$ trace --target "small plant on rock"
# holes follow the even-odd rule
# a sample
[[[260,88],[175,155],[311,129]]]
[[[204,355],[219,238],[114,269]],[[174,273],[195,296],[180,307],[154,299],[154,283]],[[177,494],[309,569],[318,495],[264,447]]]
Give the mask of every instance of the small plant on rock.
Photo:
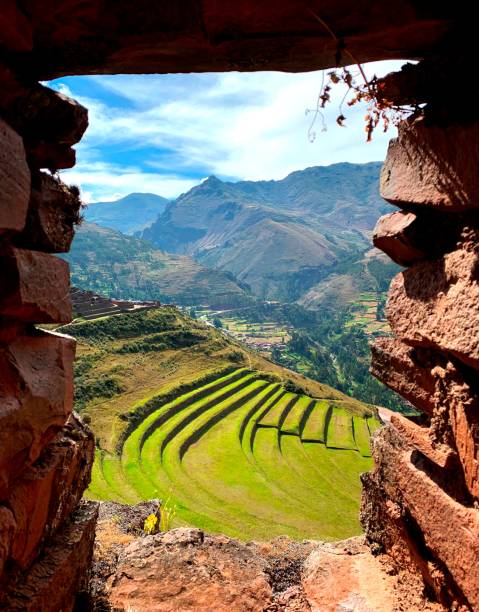
[[[168,499],[165,503],[161,505],[159,510],[160,514],[160,522],[159,529],[161,532],[165,532],[169,531],[172,527],[172,523],[174,518],[176,514],[176,506],[171,504],[170,499]]]
[[[157,533],[169,531],[172,527],[172,523],[176,513],[176,506],[171,504],[169,498],[166,502],[161,504],[156,513],[151,513],[144,521],[143,531],[148,535],[153,535]]]
[[[147,535],[153,535],[153,534],[158,532],[158,517],[154,514],[150,514],[145,520],[143,529],[144,531]]]

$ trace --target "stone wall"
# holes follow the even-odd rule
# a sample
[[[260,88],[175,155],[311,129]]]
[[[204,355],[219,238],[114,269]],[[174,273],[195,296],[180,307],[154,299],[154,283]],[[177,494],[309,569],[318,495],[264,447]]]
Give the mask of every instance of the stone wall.
[[[96,504],[80,501],[89,482],[94,450],[93,435],[73,413],[73,364],[76,342],[70,337],[37,328],[35,324],[68,323],[71,319],[68,264],[51,254],[68,251],[73,237],[73,226],[79,215],[80,202],[77,190],[69,188],[51,173],[74,164],[75,156],[72,145],[79,140],[88,124],[86,109],[46,87],[17,78],[9,68],[0,64],[0,451],[0,610],[71,610],[77,592],[86,589],[91,558],[97,509]]]
[[[374,243],[406,269],[395,277],[389,290],[387,314],[394,336],[377,340],[372,348],[372,373],[411,403],[424,414],[419,424],[395,414],[386,415],[389,424],[379,432],[373,442],[375,471],[364,476],[362,521],[373,549],[386,551],[399,567],[421,574],[428,591],[449,609],[479,609],[479,455],[479,201],[477,197],[479,154],[479,124],[475,120],[436,122],[428,116],[427,107],[425,117],[405,122],[400,126],[398,139],[391,141],[381,177],[381,195],[401,209],[380,219],[375,230]]]

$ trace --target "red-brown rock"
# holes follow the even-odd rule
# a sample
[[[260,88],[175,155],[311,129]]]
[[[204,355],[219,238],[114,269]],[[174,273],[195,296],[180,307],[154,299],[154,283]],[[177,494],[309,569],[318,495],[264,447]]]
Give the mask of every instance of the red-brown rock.
[[[12,51],[26,52],[31,51],[33,44],[32,26],[30,22],[14,0],[2,0],[0,8],[0,46]]]
[[[436,379],[436,391],[435,398],[437,405],[447,411],[449,423],[453,433],[455,446],[463,471],[462,477],[471,495],[477,500],[479,499],[479,460],[478,456],[479,440],[479,399],[473,379],[467,382],[464,377],[452,363],[448,361],[447,365],[438,365],[433,369],[432,374]]]
[[[73,403],[73,374],[72,369],[76,342],[72,338],[49,332],[35,330],[29,335],[20,336],[13,342],[0,348],[0,499],[5,499],[10,486],[26,467],[37,460],[44,446],[50,442],[64,425],[71,412]]]
[[[9,556],[11,548],[13,536],[16,530],[16,523],[12,512],[10,509],[0,505],[0,577],[2,576],[4,565]],[[1,577],[0,579],[0,585],[1,583]]]
[[[373,452],[382,492],[397,509],[394,520],[406,522],[406,527],[414,523],[421,533],[428,550],[426,562],[430,570],[431,587],[435,589],[439,598],[445,603],[451,602],[455,596],[474,609],[479,605],[479,567],[477,563],[479,552],[479,510],[462,505],[446,493],[442,486],[451,486],[447,474],[439,476],[440,472],[429,475],[427,464],[414,465],[411,450],[402,440],[392,425],[385,427],[374,437]],[[414,545],[420,549],[421,543],[410,531]],[[440,567],[447,568],[447,575],[440,571]]]
[[[420,452],[431,461],[442,468],[451,469],[457,466],[456,458],[457,454],[449,446],[442,444],[435,444],[431,438],[431,431],[429,427],[418,425],[400,414],[390,411],[390,422],[400,434],[407,444],[411,446]]]
[[[71,321],[72,313],[69,292],[69,268],[66,262],[54,256],[22,249],[14,248],[3,251],[0,255],[0,264],[2,271],[2,285],[0,289],[0,316],[19,321],[41,323],[67,323]]]
[[[262,612],[272,596],[263,565],[248,547],[223,536],[208,536],[198,529],[175,529],[169,532],[135,540],[120,553],[115,573],[110,579],[107,586],[108,600],[114,609],[124,609],[130,606],[143,612],[157,612],[174,610],[220,612],[241,611]]]
[[[438,364],[437,359],[428,351],[414,349],[392,338],[385,337],[376,339],[371,346],[372,359],[371,364],[371,373],[382,382],[398,393],[420,410],[432,415],[435,407],[434,395],[435,391],[435,379],[430,372]],[[445,364],[445,359],[440,362]]]
[[[479,206],[477,195],[479,184],[477,169],[479,162],[479,123],[464,125],[452,125],[445,128],[425,125],[423,121],[419,120],[411,124],[405,122],[400,125],[398,138],[391,141],[385,163],[381,173],[381,195],[390,202],[399,206],[415,204],[451,210],[462,210]]]
[[[73,167],[76,162],[76,151],[66,144],[61,144],[40,142],[33,145],[28,143],[27,145],[27,152],[28,162],[31,168],[38,169],[47,169],[53,172],[63,169],[68,169]]]
[[[94,456],[94,442],[93,435],[76,417],[72,416],[66,426],[55,440],[46,447],[39,458],[15,483],[8,497],[8,505],[13,513],[16,523],[16,528],[13,536],[10,557],[19,567],[26,568],[34,559],[42,542],[55,533],[61,525],[75,509],[89,483]]]
[[[394,261],[400,265],[405,266],[409,266],[416,262],[426,258],[426,253],[419,248],[420,239],[415,230],[415,226],[417,226],[417,217],[413,212],[398,211],[381,217],[376,224],[373,235],[373,242],[375,246],[384,252]]]
[[[22,138],[6,123],[0,118],[0,182],[1,186],[0,193],[0,233],[4,230],[20,230],[24,227],[30,195],[30,172],[27,164]]]
[[[479,254],[472,249],[464,248],[445,255],[439,260],[420,263],[396,276],[391,283],[386,311],[389,322],[396,336],[409,345],[435,348],[452,353],[465,363],[477,368],[479,367],[479,285],[477,281],[477,272],[479,264]]]
[[[79,141],[88,126],[88,113],[87,109],[74,100],[60,93],[42,85],[36,84],[26,91],[19,99],[12,110],[14,125],[27,142],[31,144],[42,142],[56,144],[73,145]]]
[[[410,590],[399,584],[397,578],[388,568],[381,557],[373,557],[362,536],[340,542],[321,544],[309,555],[304,564],[302,575],[302,583],[311,612],[336,612],[340,611],[368,612],[372,611],[393,612],[398,610],[431,609],[422,598],[420,589]]]
[[[59,180],[46,173],[39,173],[34,175],[32,183],[32,192],[30,200],[25,230],[14,237],[16,246],[48,252],[68,252],[74,235],[74,224],[79,221],[81,205],[78,190],[68,187]]]
[[[62,528],[48,543],[42,554],[28,570],[13,577],[0,593],[0,608],[14,612],[72,612],[78,595],[87,592],[95,532],[95,528],[98,511],[98,503],[83,501]],[[80,606],[75,609],[84,609]]]

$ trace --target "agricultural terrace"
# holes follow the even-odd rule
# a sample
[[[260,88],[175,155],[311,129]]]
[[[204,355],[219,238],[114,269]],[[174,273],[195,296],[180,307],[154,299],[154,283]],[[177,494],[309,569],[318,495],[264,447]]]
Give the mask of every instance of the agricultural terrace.
[[[176,509],[176,525],[191,525],[241,538],[263,539],[285,534],[298,539],[306,538],[339,539],[359,533],[358,517],[360,490],[359,473],[371,468],[369,437],[379,423],[370,415],[353,414],[338,401],[316,399],[287,391],[273,376],[239,367],[168,401],[150,399],[147,415],[128,429],[115,454],[98,451],[89,496],[128,503],[159,497]]]
[[[284,533],[294,538],[340,539],[359,533],[358,517],[360,493],[359,473],[370,469],[369,434],[379,425],[372,408],[323,384],[311,380],[268,361],[212,327],[187,317],[172,306],[66,325],[60,330],[78,338],[76,369],[76,408],[87,418],[96,436],[97,452],[88,497],[130,503],[158,497],[177,509],[173,525],[192,525],[244,539],[267,539]]]
[[[390,330],[383,312],[384,306],[379,300],[385,301],[385,296],[381,295],[376,292],[362,292],[357,299],[351,306],[350,311],[352,318],[346,325],[347,328],[353,325],[358,325],[369,335],[376,335],[387,334]]]

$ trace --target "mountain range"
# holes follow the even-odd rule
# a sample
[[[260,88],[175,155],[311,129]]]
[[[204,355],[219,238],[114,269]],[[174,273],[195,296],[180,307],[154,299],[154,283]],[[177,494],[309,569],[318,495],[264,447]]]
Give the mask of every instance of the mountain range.
[[[324,167],[314,167],[292,173],[282,180],[226,182],[212,176],[172,202],[153,194],[134,193],[117,201],[90,205],[85,214],[86,222],[79,231],[67,259],[71,262],[73,279],[79,286],[119,297],[152,298],[183,303],[236,303],[252,296],[288,302],[298,301],[308,308],[319,309],[332,292],[340,297],[342,289],[350,287],[349,294],[364,291],[367,284],[358,282],[356,265],[370,248],[372,230],[378,217],[392,208],[379,196],[379,161],[365,164],[340,163]]]
[[[120,231],[125,234],[132,234],[142,230],[152,224],[165,209],[169,201],[161,196],[149,193],[132,193],[116,201],[91,203],[85,210],[84,216],[86,221]]]
[[[151,226],[137,234],[164,251],[189,255],[207,267],[232,273],[236,279],[250,288],[253,294],[263,299],[295,300],[330,273],[336,265],[355,257],[370,246],[371,232],[378,217],[391,208],[379,195],[379,178],[380,162],[364,164],[336,164],[325,167],[314,167],[295,172],[278,181],[256,181],[224,182],[213,176],[170,203]]]

